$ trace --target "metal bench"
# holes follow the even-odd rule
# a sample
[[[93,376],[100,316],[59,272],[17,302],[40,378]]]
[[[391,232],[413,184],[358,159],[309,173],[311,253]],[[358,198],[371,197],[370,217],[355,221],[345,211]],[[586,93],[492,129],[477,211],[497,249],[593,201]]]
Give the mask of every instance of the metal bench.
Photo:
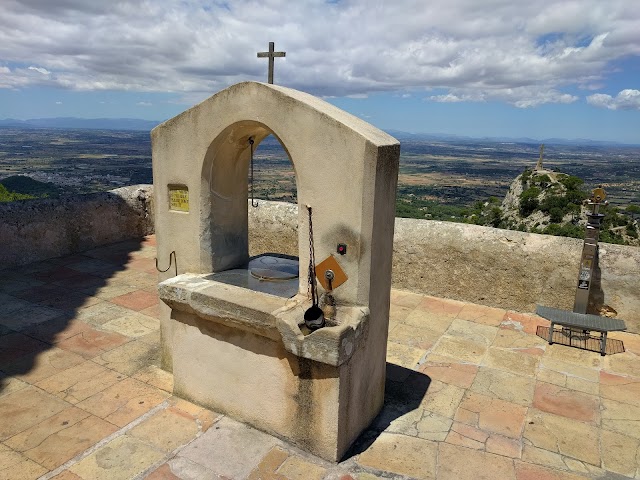
[[[549,345],[553,344],[553,340],[554,326],[557,324],[572,330],[580,330],[587,334],[591,331],[596,331],[600,333],[600,352],[603,357],[605,354],[607,333],[611,331],[623,331],[627,329],[624,320],[602,317],[597,315],[577,313],[538,305],[535,313],[551,322],[548,339]]]

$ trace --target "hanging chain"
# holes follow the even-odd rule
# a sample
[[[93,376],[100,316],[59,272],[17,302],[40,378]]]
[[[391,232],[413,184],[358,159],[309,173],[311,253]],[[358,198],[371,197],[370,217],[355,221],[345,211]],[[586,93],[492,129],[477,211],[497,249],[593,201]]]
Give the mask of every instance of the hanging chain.
[[[308,284],[308,288],[307,295],[311,297],[312,303],[315,307],[318,304],[316,288],[315,281],[316,283],[315,272],[315,262],[314,245],[313,238],[312,215],[312,208],[307,205],[309,216],[309,261]]]
[[[258,201],[254,199],[254,158],[253,160],[254,152],[253,148],[254,142],[253,137],[249,137],[249,141],[251,154],[250,165],[250,172],[251,194],[251,203],[252,207],[258,207]]]

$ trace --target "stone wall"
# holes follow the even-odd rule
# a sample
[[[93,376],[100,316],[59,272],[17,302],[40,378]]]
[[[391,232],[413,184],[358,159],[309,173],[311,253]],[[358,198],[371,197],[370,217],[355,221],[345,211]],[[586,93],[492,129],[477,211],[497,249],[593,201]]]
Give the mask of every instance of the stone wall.
[[[397,218],[395,226],[392,287],[430,295],[466,301],[524,312],[534,312],[536,304],[571,310],[573,306],[582,241],[575,239],[527,233],[457,223]],[[601,243],[599,251],[599,263],[591,296],[593,312],[605,305],[616,312],[618,317],[624,319],[631,331],[640,332],[640,248]],[[254,254],[270,251],[293,254],[297,251],[297,239],[295,231],[296,205],[261,201],[258,208],[250,208],[250,253]]]
[[[40,260],[73,254],[99,246],[133,238],[140,238],[153,232],[153,218],[152,187],[148,185],[136,185],[94,194],[66,196],[56,199],[29,200],[7,203],[0,203],[0,269],[23,265]]]
[[[426,220],[396,219],[394,242],[393,287],[426,294],[526,312],[533,312],[536,304],[572,310],[582,240],[534,234],[469,225]],[[131,238],[137,238],[153,232],[152,186],[138,185],[92,195],[72,196],[57,200],[38,200],[0,204],[0,262],[4,268],[64,255]],[[599,278],[592,291],[594,307],[606,305],[617,312],[617,316],[625,320],[632,331],[640,332],[640,248],[600,243]],[[249,207],[250,254],[273,252],[297,255],[297,205],[260,200],[258,208]]]

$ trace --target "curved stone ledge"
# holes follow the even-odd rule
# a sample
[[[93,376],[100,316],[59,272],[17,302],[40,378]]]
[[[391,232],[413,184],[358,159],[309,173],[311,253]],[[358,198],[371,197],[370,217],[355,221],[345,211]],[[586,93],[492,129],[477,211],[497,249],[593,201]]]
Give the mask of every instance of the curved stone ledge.
[[[200,318],[252,333],[282,343],[286,350],[294,355],[328,365],[339,366],[347,361],[357,349],[366,334],[368,327],[369,313],[367,308],[347,306],[337,308],[336,316],[339,320],[339,325],[322,328],[304,336],[300,328],[305,310],[310,306],[305,297],[301,295],[288,299],[231,285],[224,284],[208,279],[208,275],[183,274],[161,282],[158,286],[159,298],[174,309],[195,315]]]

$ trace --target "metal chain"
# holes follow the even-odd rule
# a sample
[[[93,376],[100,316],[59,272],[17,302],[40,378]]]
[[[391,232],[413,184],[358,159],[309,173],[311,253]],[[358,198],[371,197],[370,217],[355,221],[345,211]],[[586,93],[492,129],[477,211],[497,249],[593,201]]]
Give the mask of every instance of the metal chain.
[[[254,145],[254,141],[253,137],[249,137],[249,141],[251,154],[250,163],[250,172],[251,194],[251,203],[252,207],[258,207],[258,202],[256,199],[254,203],[254,162],[253,158],[254,154],[253,145]]]
[[[308,288],[307,295],[311,295],[312,304],[316,307],[318,303],[315,283],[316,280],[315,275],[315,262],[314,245],[313,238],[312,215],[312,208],[307,205],[309,216],[309,246],[310,250],[309,259],[308,284]]]

